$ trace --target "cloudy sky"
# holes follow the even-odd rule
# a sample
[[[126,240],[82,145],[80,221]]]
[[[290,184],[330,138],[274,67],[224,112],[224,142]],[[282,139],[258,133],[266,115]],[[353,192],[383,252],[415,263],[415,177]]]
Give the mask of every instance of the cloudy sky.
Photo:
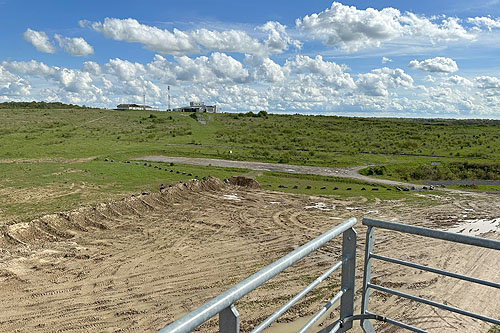
[[[273,112],[374,116],[472,118],[500,118],[500,0],[406,1],[353,1],[337,2],[313,0],[233,1],[226,0],[198,1],[68,1],[64,0],[34,1],[0,0],[0,101],[45,100],[112,108],[121,103],[142,103],[142,94],[146,91],[146,103],[164,109],[168,107],[167,86],[171,86],[173,107],[182,106],[193,100],[216,104],[224,111],[266,110]]]

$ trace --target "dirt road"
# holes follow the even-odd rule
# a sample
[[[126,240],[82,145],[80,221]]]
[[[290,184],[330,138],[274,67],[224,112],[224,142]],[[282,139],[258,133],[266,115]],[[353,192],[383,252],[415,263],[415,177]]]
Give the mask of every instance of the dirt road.
[[[0,226],[0,332],[7,332],[143,332],[157,330],[268,264],[348,218],[366,216],[443,229],[469,219],[492,219],[500,216],[500,204],[483,195],[435,196],[429,201],[368,201],[361,199],[339,200],[326,197],[288,194],[227,185],[218,180],[210,179],[206,181],[179,184],[160,193],[147,194],[73,211],[46,216],[26,223],[14,223]],[[376,253],[414,261],[498,282],[500,278],[500,257],[498,253],[408,236],[376,231]],[[372,277],[376,283],[491,316],[498,316],[500,305],[498,291],[457,282],[451,278],[438,278],[434,275],[378,262],[374,266]],[[242,322],[242,331],[247,331],[299,291],[341,257],[341,240],[335,240],[278,276],[237,303]],[[489,325],[380,293],[374,293],[369,307],[372,311],[404,321],[434,332],[486,332]],[[337,273],[284,315],[273,331],[287,332],[287,322],[312,315],[338,290],[339,277]],[[357,282],[361,283],[365,227],[358,223]],[[216,332],[216,321],[212,320],[199,330],[206,332]],[[394,327],[382,325],[378,329],[382,332],[394,332]]]
[[[402,182],[365,176],[358,173],[358,171],[369,166],[344,167],[334,168],[327,167],[305,166],[294,165],[286,164],[228,160],[201,158],[176,157],[156,155],[154,156],[145,156],[136,159],[139,160],[161,162],[169,162],[208,166],[209,165],[223,167],[245,168],[250,170],[271,171],[304,174],[308,174],[355,179],[371,183],[383,184],[395,186],[422,188],[422,185],[418,185]]]

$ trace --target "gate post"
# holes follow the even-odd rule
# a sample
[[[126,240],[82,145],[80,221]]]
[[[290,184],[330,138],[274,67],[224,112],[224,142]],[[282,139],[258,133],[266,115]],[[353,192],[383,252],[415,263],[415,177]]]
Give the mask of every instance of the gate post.
[[[341,320],[347,317],[350,317],[354,315],[354,298],[355,276],[356,243],[357,235],[354,229],[351,228],[343,232],[342,254],[342,258],[344,261],[342,265],[341,288],[344,292],[341,298],[340,311],[340,318]],[[349,330],[352,326],[352,321],[348,321],[338,332],[343,332]]]
[[[231,306],[226,308],[219,313],[219,333],[239,333],[239,329],[240,321],[239,314],[233,303]]]
[[[361,314],[367,314],[368,310],[369,300],[369,290],[368,285],[370,282],[371,277],[372,261],[371,254],[373,250],[374,238],[373,234],[374,232],[372,226],[368,226],[366,234],[365,247],[365,254],[363,272],[364,270],[363,281],[362,297],[361,310]],[[362,319],[360,323],[362,328],[365,333],[375,333],[374,327],[370,321]]]

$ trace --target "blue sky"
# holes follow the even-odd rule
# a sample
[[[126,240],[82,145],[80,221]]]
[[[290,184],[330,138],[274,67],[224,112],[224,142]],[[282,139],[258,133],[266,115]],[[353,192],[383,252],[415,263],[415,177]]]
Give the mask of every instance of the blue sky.
[[[148,103],[165,109],[167,105],[167,85],[172,86],[172,107],[182,106],[193,99],[220,106],[223,111],[267,110],[271,112],[408,117],[500,118],[500,1],[326,1],[194,1],[184,2],[162,1],[26,1],[0,0],[0,101],[46,100],[113,108],[120,103],[141,102],[145,90]]]

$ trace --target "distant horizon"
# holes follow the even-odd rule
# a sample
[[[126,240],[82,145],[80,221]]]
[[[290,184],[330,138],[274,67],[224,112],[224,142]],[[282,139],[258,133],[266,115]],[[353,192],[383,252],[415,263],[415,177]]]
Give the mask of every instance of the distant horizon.
[[[0,4],[0,41],[5,47],[0,48],[0,101],[12,100],[21,101],[36,99],[110,108],[123,103],[143,103],[144,94],[148,105],[164,109],[168,107],[169,86],[172,106],[183,106],[194,100],[202,100],[231,112],[267,110],[277,113],[290,112],[352,115],[413,117],[500,118],[500,0],[472,2],[466,0],[377,2],[363,0],[290,2],[286,0],[241,2],[222,0],[215,2],[194,0],[187,3],[152,0],[147,3],[87,0],[56,3],[51,2],[2,0]]]
[[[398,115],[390,114],[385,116],[380,114],[376,115],[360,115],[361,112],[349,114],[345,114],[316,111],[287,111],[253,110],[232,110],[228,111],[220,110],[216,113],[235,114],[243,114],[251,112],[256,114],[260,111],[264,111],[270,114],[281,115],[327,116],[329,117],[362,118],[384,119],[427,120],[444,120],[442,121],[451,120],[481,120],[500,121],[500,115],[496,118],[490,118],[472,117],[468,118],[436,117],[427,117],[423,115],[420,117],[414,117],[413,114],[406,116],[403,114]],[[35,101],[10,101],[0,102],[0,104],[5,103],[29,103],[33,102],[38,103],[42,102],[45,103],[61,103],[67,105],[72,105],[84,108],[99,109],[103,110],[118,111],[116,107],[107,107],[91,106],[83,104],[69,104],[58,101],[49,102],[47,101]],[[161,108],[158,110],[144,110],[151,112],[177,112],[179,111],[170,110]],[[133,104],[142,105],[136,103],[122,103],[125,104]],[[131,111],[143,111],[141,110],[128,110]]]

